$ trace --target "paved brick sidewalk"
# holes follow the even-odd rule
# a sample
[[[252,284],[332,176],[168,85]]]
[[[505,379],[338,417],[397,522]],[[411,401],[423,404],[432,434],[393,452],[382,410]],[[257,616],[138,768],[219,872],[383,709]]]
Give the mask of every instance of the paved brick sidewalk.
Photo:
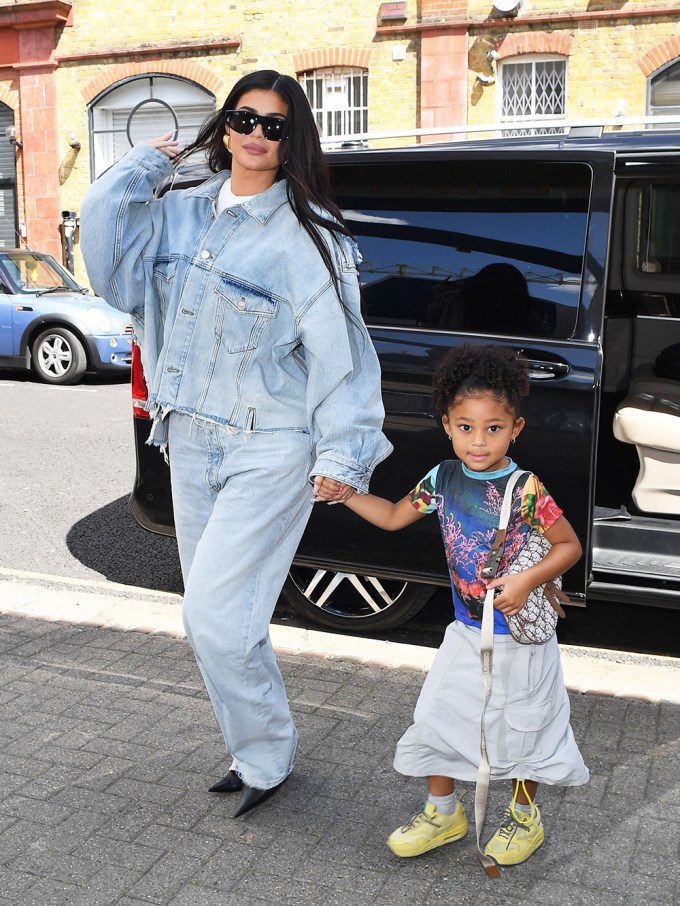
[[[592,774],[591,784],[581,789],[543,789],[540,799],[547,831],[546,844],[525,865],[506,870],[499,881],[487,881],[473,853],[473,835],[415,860],[397,860],[384,845],[385,836],[422,801],[422,783],[395,775],[390,763],[395,741],[408,724],[423,673],[306,656],[281,656],[280,660],[302,741],[294,774],[278,795],[258,809],[234,821],[235,797],[209,795],[205,788],[228,768],[212,713],[187,642],[166,636],[0,615],[0,903],[42,906],[65,903],[85,906],[163,904],[170,906],[352,906],[356,904],[486,906],[576,906],[634,906],[679,903],[680,777],[679,764],[680,706],[591,695],[571,695],[574,730]],[[505,788],[492,791],[489,825],[505,802]]]

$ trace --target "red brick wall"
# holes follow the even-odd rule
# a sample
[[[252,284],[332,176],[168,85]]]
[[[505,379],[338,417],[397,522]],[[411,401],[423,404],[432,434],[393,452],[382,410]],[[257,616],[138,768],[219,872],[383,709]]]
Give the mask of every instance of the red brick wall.
[[[60,200],[57,101],[54,71],[57,65],[49,61],[55,46],[54,28],[21,29],[18,34],[19,61],[14,65],[18,72],[18,84],[20,103],[20,136],[23,143],[19,165],[23,171],[24,211],[28,244],[61,259],[61,241],[58,229],[60,221]]]
[[[467,85],[468,39],[466,28],[462,27],[423,33],[421,47],[421,128],[428,128],[449,125],[464,125],[467,117]],[[445,134],[431,137],[423,137],[422,141],[441,141],[446,139]]]

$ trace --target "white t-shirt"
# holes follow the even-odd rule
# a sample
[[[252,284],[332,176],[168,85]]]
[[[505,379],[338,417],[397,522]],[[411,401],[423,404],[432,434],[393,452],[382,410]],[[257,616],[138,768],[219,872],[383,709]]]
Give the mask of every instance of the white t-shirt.
[[[219,215],[226,209],[243,203],[257,196],[256,195],[238,196],[234,194],[231,188],[231,177],[223,183],[218,196],[216,204],[216,214]]]

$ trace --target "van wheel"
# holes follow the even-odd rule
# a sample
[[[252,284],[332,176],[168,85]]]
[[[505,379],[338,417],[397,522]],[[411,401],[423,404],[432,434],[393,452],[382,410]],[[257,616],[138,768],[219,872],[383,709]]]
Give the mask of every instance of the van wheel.
[[[40,333],[32,345],[32,365],[33,369],[40,379],[51,384],[67,385],[76,383],[87,369],[87,357],[83,346],[79,339],[69,330],[59,327],[54,327]]]
[[[290,571],[282,592],[282,597],[294,610],[307,619],[324,626],[347,632],[366,633],[378,632],[399,626],[408,621],[422,609],[435,591],[435,587],[401,580],[377,578],[373,576],[294,566]]]

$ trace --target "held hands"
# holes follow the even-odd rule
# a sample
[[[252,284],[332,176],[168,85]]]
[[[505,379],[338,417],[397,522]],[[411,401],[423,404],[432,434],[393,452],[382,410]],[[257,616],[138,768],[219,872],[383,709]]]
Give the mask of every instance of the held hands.
[[[506,616],[512,616],[518,613],[524,605],[530,592],[536,586],[530,577],[527,581],[523,572],[510,575],[498,577],[490,581],[487,587],[501,589],[500,593],[495,596],[493,607]]]
[[[323,476],[317,475],[314,479],[314,487],[313,502],[325,502],[330,504],[337,503],[344,503],[354,493],[354,489],[340,481]]]
[[[162,136],[145,141],[140,142],[139,144],[144,144],[154,148],[159,151],[172,160],[180,154],[181,150],[179,143],[174,137],[175,133],[174,131],[166,133]]]

